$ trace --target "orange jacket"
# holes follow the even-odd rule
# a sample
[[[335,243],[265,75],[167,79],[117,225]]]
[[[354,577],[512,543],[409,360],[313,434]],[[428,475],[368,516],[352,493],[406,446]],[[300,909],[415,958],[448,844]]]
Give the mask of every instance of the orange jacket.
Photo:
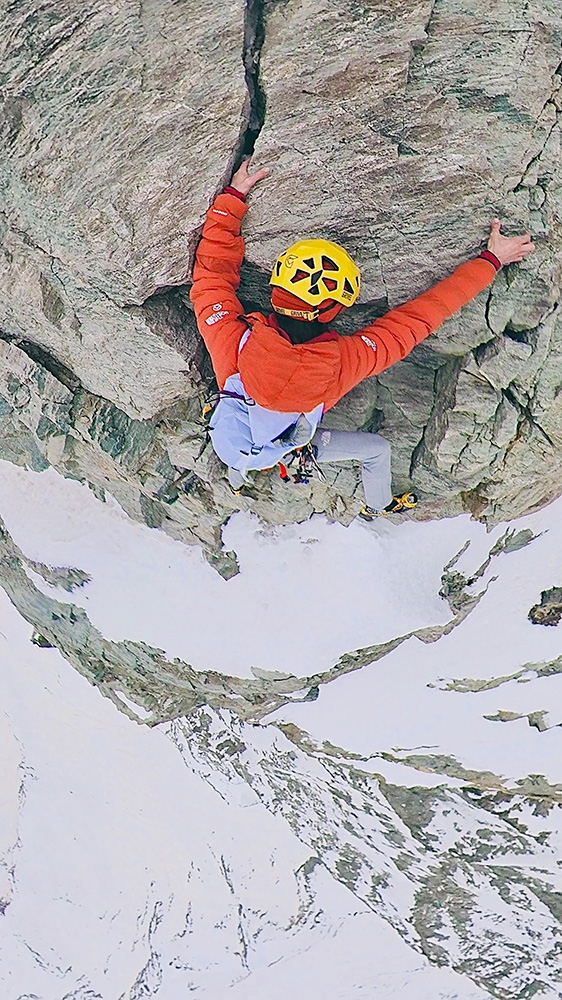
[[[241,222],[247,210],[246,204],[234,195],[222,192],[208,211],[196,257],[191,294],[199,329],[209,351],[220,389],[230,375],[239,372],[247,394],[264,408],[284,412],[308,412],[322,402],[328,410],[351,389],[365,378],[381,372],[406,356],[444,321],[490,284],[497,271],[490,260],[477,258],[461,265],[451,275],[420,296],[391,311],[351,336],[340,336],[333,331],[302,345],[293,345],[259,312],[246,317],[236,294],[245,245],[240,234]],[[239,352],[240,340],[250,326],[252,331]]]

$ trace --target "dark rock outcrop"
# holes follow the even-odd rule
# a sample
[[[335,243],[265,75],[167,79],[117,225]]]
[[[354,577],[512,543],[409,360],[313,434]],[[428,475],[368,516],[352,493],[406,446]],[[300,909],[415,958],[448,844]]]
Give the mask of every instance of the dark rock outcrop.
[[[528,618],[532,623],[550,626],[555,626],[559,624],[562,618],[562,588],[554,587],[547,591],[542,592],[540,602],[532,607],[529,612]]]

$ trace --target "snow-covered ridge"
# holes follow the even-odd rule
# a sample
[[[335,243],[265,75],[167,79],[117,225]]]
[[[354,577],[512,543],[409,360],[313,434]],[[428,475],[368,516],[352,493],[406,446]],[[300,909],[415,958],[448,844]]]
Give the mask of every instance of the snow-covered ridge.
[[[531,625],[526,616],[542,590],[557,584],[561,542],[557,505],[492,534],[464,517],[440,523],[341,527],[317,519],[296,528],[273,531],[242,515],[227,525],[225,543],[237,551],[242,573],[226,583],[194,551],[129,521],[115,504],[101,504],[83,487],[48,472],[40,476],[3,464],[0,492],[2,582],[13,603],[2,597],[4,785],[0,848],[3,860],[4,938],[0,961],[9,1000],[31,996],[176,1000],[177,996],[240,997],[339,997],[475,998],[559,994],[561,777],[559,760],[560,644],[557,629]],[[176,691],[188,664],[191,688],[182,714]]]

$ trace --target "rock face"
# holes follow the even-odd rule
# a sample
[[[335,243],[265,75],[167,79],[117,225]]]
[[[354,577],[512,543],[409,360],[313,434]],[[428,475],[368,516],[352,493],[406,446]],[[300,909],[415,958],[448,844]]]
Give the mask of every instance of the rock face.
[[[0,309],[3,441],[0,454],[16,462],[46,463],[115,493],[128,511],[189,541],[201,541],[217,557],[220,525],[238,505],[224,486],[220,464],[206,445],[198,407],[212,376],[187,303],[189,270],[204,211],[245,150],[273,169],[271,178],[253,193],[246,225],[247,262],[242,289],[249,303],[266,307],[268,270],[275,255],[296,237],[307,233],[339,240],[358,259],[364,274],[363,300],[343,322],[344,333],[425,289],[482,246],[491,216],[500,215],[507,232],[530,228],[539,248],[532,259],[505,269],[492,286],[403,362],[357,388],[325,420],[330,427],[382,429],[393,445],[395,485],[417,487],[424,500],[418,516],[441,516],[465,509],[490,522],[534,509],[561,492],[560,316],[562,11],[557,0],[487,4],[482,0],[347,4],[325,0],[232,0],[217,7],[206,0],[150,0],[73,4],[68,0],[0,0],[2,20],[11,27],[2,40]],[[326,483],[284,490],[271,473],[257,476],[258,492],[240,502],[272,522],[301,520],[320,510],[346,522],[363,502],[357,469],[333,467]]]
[[[119,3],[25,2],[1,3],[2,22],[12,25],[2,44],[2,146],[3,254],[0,281],[2,303],[0,322],[5,332],[40,344],[71,369],[86,387],[122,406],[133,416],[147,417],[186,393],[185,360],[157,336],[168,323],[164,308],[145,310],[142,304],[159,289],[185,281],[203,210],[216,187],[222,184],[238,147],[246,90],[241,56],[245,14],[240,0],[221,4],[221,17],[214,22],[211,2],[187,5],[170,2]],[[189,314],[182,316],[188,355],[194,351]]]
[[[266,29],[261,71],[268,109],[257,146],[258,158],[274,167],[274,182],[255,193],[248,230],[251,256],[264,268],[279,247],[310,231],[343,241],[361,265],[364,276],[364,317],[400,303],[437,281],[482,245],[490,218],[497,213],[511,230],[531,229],[540,249],[526,265],[506,270],[490,291],[455,317],[404,363],[391,369],[346,404],[346,418],[357,424],[381,424],[394,445],[396,474],[404,481],[411,480],[440,507],[450,494],[483,517],[512,516],[550,498],[562,488],[556,469],[560,432],[558,390],[560,323],[557,306],[560,286],[560,83],[562,13],[557,3],[488,5],[480,0],[358,5],[349,17],[341,4],[319,3],[266,4]]]

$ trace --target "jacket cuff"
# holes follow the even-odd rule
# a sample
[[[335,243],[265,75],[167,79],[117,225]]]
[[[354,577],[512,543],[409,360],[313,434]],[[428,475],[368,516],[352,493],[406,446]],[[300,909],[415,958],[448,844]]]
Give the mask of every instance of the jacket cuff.
[[[502,265],[501,261],[497,257],[497,256],[490,251],[486,249],[479,254],[479,257],[487,261],[492,264],[495,268],[497,273],[501,269]]]
[[[221,192],[215,199],[209,211],[211,218],[217,215],[224,217],[223,227],[231,229],[231,223],[227,223],[227,218],[232,218],[234,226],[239,226],[248,210],[248,206],[244,199],[235,196],[229,192]],[[218,221],[215,217],[213,221]]]
[[[221,193],[233,195],[245,203],[246,201],[246,196],[245,194],[230,186],[226,186]]]

